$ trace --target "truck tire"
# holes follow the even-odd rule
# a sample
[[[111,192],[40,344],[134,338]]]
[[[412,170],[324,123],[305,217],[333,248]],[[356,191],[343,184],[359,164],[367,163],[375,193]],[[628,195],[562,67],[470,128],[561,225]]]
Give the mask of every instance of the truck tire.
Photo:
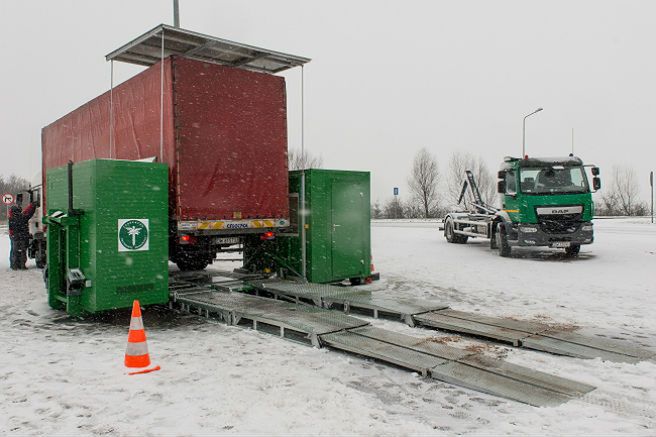
[[[456,234],[454,231],[454,226],[452,220],[448,219],[445,225],[445,231],[444,231],[447,242],[451,243],[460,244],[465,244],[469,238],[467,236]]]
[[[46,259],[39,256],[35,259],[37,269],[38,268],[41,269],[45,268],[46,264]]]
[[[492,234],[490,238],[490,249],[493,250],[497,250],[498,248],[497,236],[498,230],[498,222],[496,222],[492,224]]]
[[[352,286],[357,286],[362,284],[362,278],[358,277],[353,277],[355,278],[350,278],[349,281]]]
[[[210,263],[201,259],[177,259],[176,264],[181,271],[195,271],[204,270]]]
[[[498,252],[501,257],[510,257],[512,249],[508,242],[506,234],[505,228],[502,223],[498,223],[495,235],[496,245]]]
[[[576,257],[579,255],[580,249],[581,246],[578,244],[574,244],[569,247],[565,249],[566,255],[568,257]]]

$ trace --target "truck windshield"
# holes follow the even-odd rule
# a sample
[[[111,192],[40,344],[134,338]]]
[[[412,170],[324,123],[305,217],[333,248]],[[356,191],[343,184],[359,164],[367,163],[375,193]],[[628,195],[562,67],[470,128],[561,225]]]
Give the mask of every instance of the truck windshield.
[[[589,190],[587,179],[583,167],[549,166],[551,167],[520,168],[520,189],[522,193],[529,194],[552,194],[575,193],[587,193]]]

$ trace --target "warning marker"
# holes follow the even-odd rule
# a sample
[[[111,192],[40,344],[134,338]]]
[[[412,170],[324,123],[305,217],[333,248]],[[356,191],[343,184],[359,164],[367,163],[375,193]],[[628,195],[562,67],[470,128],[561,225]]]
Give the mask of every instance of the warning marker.
[[[147,345],[146,336],[141,313],[140,305],[138,300],[134,300],[133,305],[126,352],[125,355],[125,366],[129,368],[145,368],[151,364]],[[147,373],[152,371],[159,370],[159,365],[154,368],[130,373],[135,374]]]

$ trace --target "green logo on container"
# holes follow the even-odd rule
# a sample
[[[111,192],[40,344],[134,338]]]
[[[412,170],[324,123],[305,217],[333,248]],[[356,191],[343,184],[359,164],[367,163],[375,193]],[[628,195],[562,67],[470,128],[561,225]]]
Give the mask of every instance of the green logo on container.
[[[130,251],[144,251],[149,249],[149,219],[118,219],[118,248],[119,252]]]

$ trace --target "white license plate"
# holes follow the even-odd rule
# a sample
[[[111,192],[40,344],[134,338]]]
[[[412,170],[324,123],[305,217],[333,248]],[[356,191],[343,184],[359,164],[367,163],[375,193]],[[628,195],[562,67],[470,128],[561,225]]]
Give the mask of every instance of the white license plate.
[[[552,243],[551,247],[556,248],[566,248],[570,247],[571,243],[569,242],[556,242]]]
[[[238,237],[218,237],[214,239],[214,243],[216,244],[225,245],[230,245],[239,244],[240,242],[240,238]]]

